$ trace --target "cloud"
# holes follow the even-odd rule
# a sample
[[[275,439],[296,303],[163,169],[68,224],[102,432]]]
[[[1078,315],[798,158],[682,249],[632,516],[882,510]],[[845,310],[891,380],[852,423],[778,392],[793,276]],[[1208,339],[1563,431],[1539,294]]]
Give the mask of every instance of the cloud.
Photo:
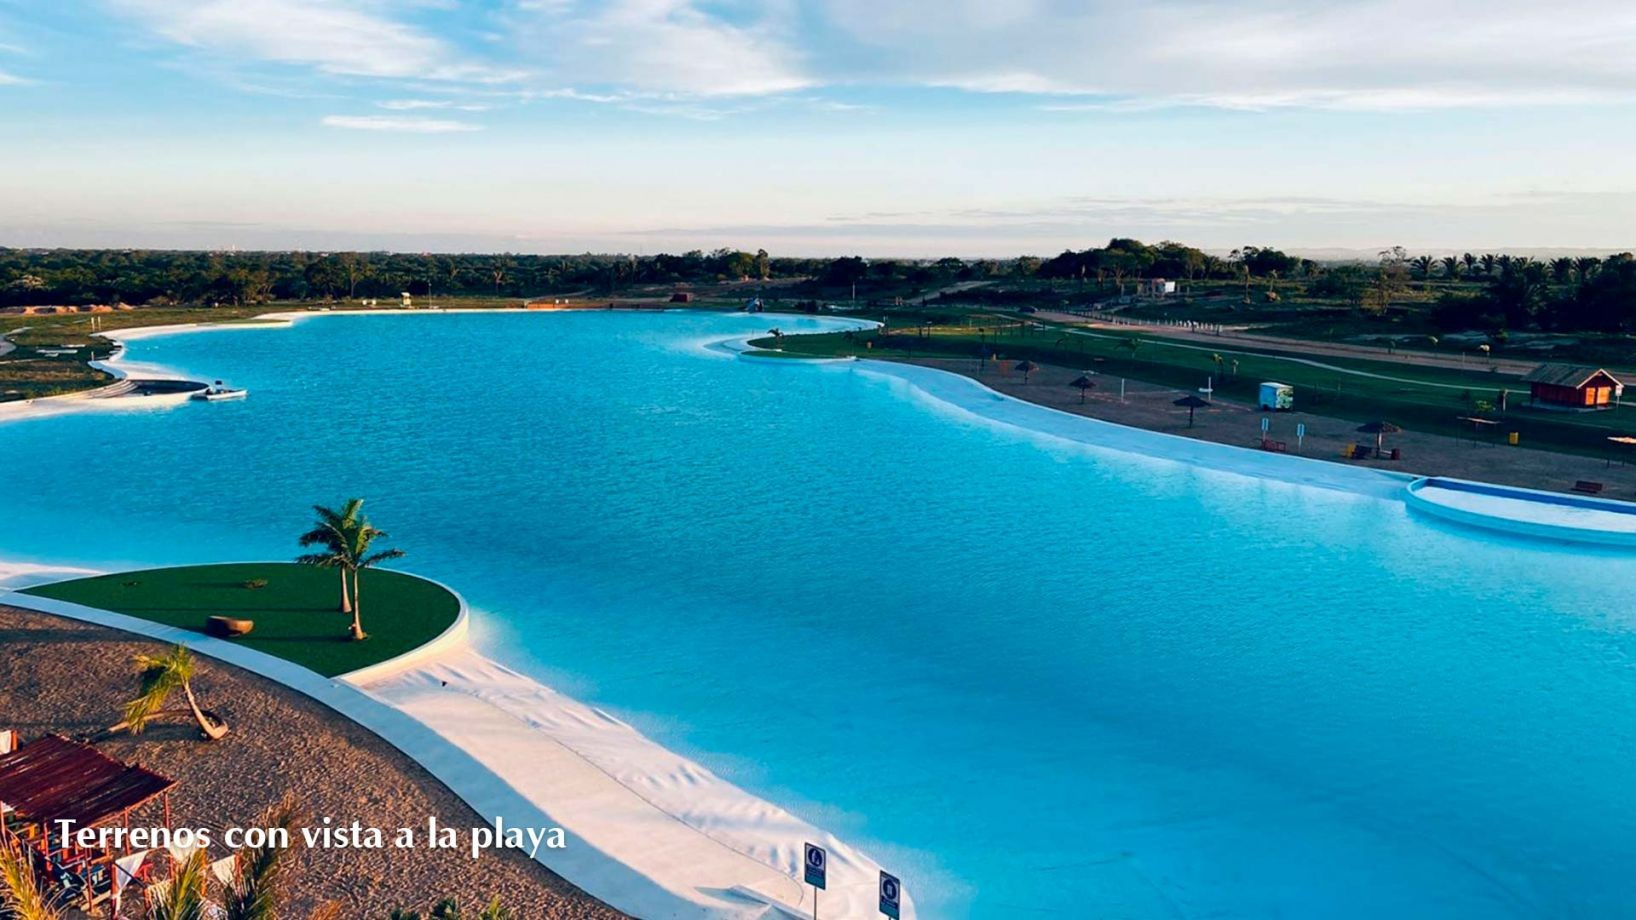
[[[814,81],[800,69],[804,54],[785,33],[793,24],[793,9],[777,2],[741,10],[730,20],[720,8],[686,0],[618,0],[596,5],[565,0],[521,3],[514,18],[515,38],[520,48],[551,52],[548,71],[561,82],[576,87],[611,87],[634,95],[699,97],[774,94],[809,87]]]
[[[329,115],[320,120],[324,126],[341,129],[424,134],[471,132],[482,130],[482,126],[454,120],[392,116],[357,116]]]
[[[1636,6],[1617,0],[1437,0],[1315,0],[1294,5],[1287,0],[943,0],[930,9],[924,0],[497,0],[483,5],[435,0],[106,0],[168,40],[223,62],[257,61],[305,67],[324,75],[398,80],[403,94],[439,94],[434,85],[502,91],[510,101],[556,96],[690,118],[720,118],[743,113],[751,99],[914,88],[1031,97],[1034,105],[1062,112],[1129,112],[1173,107],[1390,111],[1600,104],[1636,101]],[[381,103],[391,111],[461,107],[411,97]]]
[[[0,86],[13,85],[23,85],[32,82],[24,78],[14,75],[0,69]]]
[[[404,99],[395,99],[378,102],[378,106],[385,109],[395,111],[434,110],[454,109],[459,111],[476,112],[486,111],[491,107],[482,104],[462,103],[446,100]]]
[[[952,87],[970,91],[1101,97],[1106,107],[1209,106],[1242,109],[1293,107],[1376,110],[1583,103],[1636,99],[1636,7],[1611,0],[1575,0],[1546,4],[1523,0],[1364,0],[1291,4],[1278,0],[1156,0],[1141,4],[1055,0],[947,0],[932,17],[918,0],[821,0],[825,20],[844,38],[829,79]]]
[[[247,56],[261,61],[309,66],[327,74],[383,78],[408,78],[486,83],[518,79],[520,72],[465,60],[445,42],[382,13],[382,3],[357,0],[112,0],[113,6],[144,23],[161,36],[180,45],[224,56]]]

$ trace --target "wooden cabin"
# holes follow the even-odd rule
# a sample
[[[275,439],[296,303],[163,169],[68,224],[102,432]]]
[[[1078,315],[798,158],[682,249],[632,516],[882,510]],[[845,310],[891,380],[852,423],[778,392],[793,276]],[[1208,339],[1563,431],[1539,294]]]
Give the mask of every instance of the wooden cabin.
[[[1622,389],[1622,382],[1603,369],[1594,367],[1563,364],[1544,364],[1522,378],[1529,383],[1531,404],[1545,408],[1581,410],[1593,410],[1613,407]]]

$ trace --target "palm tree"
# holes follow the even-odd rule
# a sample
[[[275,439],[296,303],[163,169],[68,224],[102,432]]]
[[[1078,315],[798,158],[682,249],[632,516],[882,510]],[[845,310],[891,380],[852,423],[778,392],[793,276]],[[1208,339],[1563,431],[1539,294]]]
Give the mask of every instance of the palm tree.
[[[1601,259],[1590,256],[1575,258],[1575,267],[1579,282],[1584,283],[1593,275],[1600,265]]]
[[[287,848],[265,845],[257,847],[243,846],[236,855],[234,876],[224,887],[221,920],[277,920],[283,896],[282,887],[288,861]],[[303,822],[300,809],[293,795],[287,794],[282,800],[269,808],[258,817],[256,827],[281,829],[293,840]]]
[[[1575,269],[1575,260],[1570,257],[1560,257],[1550,261],[1550,267],[1554,280],[1558,283],[1565,284],[1572,280]]]
[[[65,915],[47,894],[35,873],[33,855],[17,842],[8,840],[0,843],[0,915],[17,920],[61,920]]]
[[[1422,255],[1414,258],[1411,262],[1411,265],[1422,281],[1429,281],[1433,268],[1436,263],[1435,259],[1429,255]]]
[[[164,883],[150,887],[144,920],[207,920],[213,912],[207,894],[209,873],[206,852],[203,848],[193,851],[185,860],[173,861],[170,876]]]
[[[302,547],[322,546],[325,552],[308,554],[298,558],[299,562],[337,569],[340,575],[341,596],[338,611],[347,615],[353,612],[348,587],[348,569],[342,564],[344,557],[340,550],[361,514],[363,500],[355,498],[347,501],[339,511],[320,505],[312,506],[317,518],[314,528],[301,536],[299,542]]]
[[[361,640],[367,637],[361,626],[361,571],[378,565],[383,562],[404,556],[403,550],[392,549],[370,552],[375,540],[387,538],[388,534],[376,528],[366,519],[360,515],[355,521],[346,541],[341,548],[344,569],[352,573],[353,616],[349,631],[353,641]]]
[[[1460,258],[1452,255],[1442,257],[1440,261],[1443,271],[1444,277],[1449,281],[1457,280],[1461,273],[1462,265]]]
[[[1494,253],[1484,253],[1479,260],[1483,268],[1483,272],[1485,276],[1493,277],[1496,261]]]
[[[1478,262],[1477,256],[1469,252],[1465,252],[1460,258],[1460,262],[1465,268],[1467,274],[1471,274]]]
[[[179,689],[184,693],[190,713],[208,740],[217,741],[228,733],[228,726],[213,719],[201,709],[191,685],[195,670],[194,656],[184,647],[179,645],[163,655],[138,655],[134,660],[141,677],[140,694],[125,705],[122,722],[109,730],[127,729],[133,734],[139,734],[152,719],[164,713],[163,707],[172,692]]]

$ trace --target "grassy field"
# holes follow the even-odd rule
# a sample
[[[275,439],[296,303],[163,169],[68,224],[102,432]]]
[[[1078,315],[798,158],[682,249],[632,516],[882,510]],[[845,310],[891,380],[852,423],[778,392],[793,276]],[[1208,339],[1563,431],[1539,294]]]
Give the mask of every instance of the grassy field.
[[[1086,334],[1055,325],[1031,326],[985,319],[986,325],[896,326],[902,319],[893,315],[894,328],[886,332],[832,333],[757,339],[752,344],[762,348],[779,348],[785,356],[853,356],[883,358],[945,357],[970,359],[975,370],[985,351],[1003,366],[1027,360],[1191,390],[1213,378],[1218,396],[1242,402],[1254,402],[1260,381],[1275,380],[1295,386],[1299,409],[1361,422],[1383,419],[1414,430],[1459,436],[1470,431],[1462,416],[1495,418],[1505,432],[1517,432],[1524,445],[1598,457],[1608,456],[1608,435],[1636,433],[1636,407],[1593,413],[1552,413],[1527,408],[1527,386],[1516,376],[1482,369],[1428,368],[1373,360],[1234,348],[1228,339],[1219,346],[1114,332]],[[1507,392],[1508,412],[1499,411],[1502,390]]]
[[[338,612],[339,578],[335,571],[291,563],[269,562],[154,569],[72,580],[28,589],[23,593],[71,602],[202,632],[206,617],[214,614],[256,621],[252,634],[231,641],[295,663],[327,676],[336,676],[398,656],[436,638],[457,618],[459,600],[446,589],[416,576],[384,570],[362,572],[362,620],[369,639],[356,643],[346,636],[350,617]],[[250,587],[258,580],[265,580],[265,586]]]

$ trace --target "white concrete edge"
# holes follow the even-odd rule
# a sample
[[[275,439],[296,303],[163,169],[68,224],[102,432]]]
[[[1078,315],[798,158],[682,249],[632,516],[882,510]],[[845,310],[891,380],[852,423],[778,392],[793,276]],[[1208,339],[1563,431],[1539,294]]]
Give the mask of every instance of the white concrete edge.
[[[1426,488],[1436,488],[1438,481],[1473,484],[1488,490],[1498,490],[1519,501],[1538,501],[1559,506],[1564,495],[1537,490],[1445,477],[1419,477],[1404,488],[1405,503],[1411,510],[1428,516],[1474,528],[1539,539],[1620,548],[1636,548],[1636,533],[1576,527],[1570,525],[1490,514],[1454,507],[1429,499],[1422,494]],[[1626,503],[1603,499],[1610,510],[1628,514],[1628,508],[1619,508]],[[1596,499],[1587,497],[1586,505],[1597,503]]]
[[[1402,501],[1404,486],[1418,478],[1415,474],[1365,467],[1351,467],[1308,456],[1274,453],[1155,431],[1068,412],[997,391],[980,380],[939,368],[867,358],[855,358],[856,371],[904,383],[923,397],[980,420],[1082,445],[1189,465],[1225,473]],[[762,361],[825,364],[824,358],[809,362],[769,358]],[[740,359],[755,360],[755,355],[739,352]]]
[[[415,667],[431,662],[445,654],[466,647],[468,643],[470,614],[466,600],[459,592],[437,581],[417,575],[411,575],[448,591],[457,600],[458,608],[455,620],[438,636],[416,648],[387,660],[339,675],[338,679],[359,686],[393,676]]]
[[[344,677],[328,678],[295,663],[188,629],[161,624],[100,609],[14,591],[0,592],[0,603],[111,628],[176,645],[251,672],[307,696],[370,731],[428,771],[488,822],[498,819],[518,828],[563,826],[541,804],[530,801],[468,753],[409,715],[374,697]],[[597,899],[618,909],[621,904],[669,904],[664,916],[682,918],[711,916],[701,905],[580,841],[561,850],[542,848],[535,860]],[[573,827],[563,827],[569,837],[577,837]]]

